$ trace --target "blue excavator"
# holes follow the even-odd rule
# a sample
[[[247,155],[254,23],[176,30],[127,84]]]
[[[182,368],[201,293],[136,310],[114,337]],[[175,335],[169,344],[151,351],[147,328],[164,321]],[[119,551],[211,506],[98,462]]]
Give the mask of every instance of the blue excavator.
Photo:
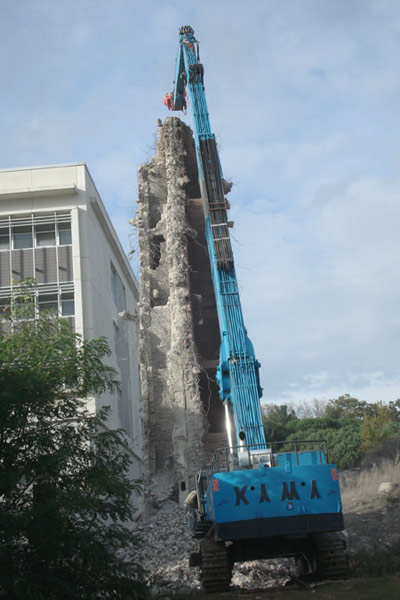
[[[202,468],[196,479],[196,522],[193,533],[199,540],[199,552],[191,554],[190,565],[200,567],[202,585],[206,592],[226,591],[229,587],[234,563],[251,560],[281,557],[295,557],[301,574],[332,579],[344,579],[346,572],[345,549],[340,531],[344,529],[338,472],[335,465],[329,463],[325,441],[320,440],[268,443],[264,433],[260,400],[262,393],[259,376],[259,365],[244,323],[229,231],[228,203],[224,195],[224,182],[215,136],[211,130],[204,85],[204,68],[199,56],[199,44],[190,25],[179,30],[179,45],[173,91],[164,97],[164,104],[172,111],[186,111],[189,102],[192,108],[197,167],[205,220],[205,231],[221,339],[219,365],[216,372],[220,399],[224,406],[228,447],[216,450],[210,465]]]

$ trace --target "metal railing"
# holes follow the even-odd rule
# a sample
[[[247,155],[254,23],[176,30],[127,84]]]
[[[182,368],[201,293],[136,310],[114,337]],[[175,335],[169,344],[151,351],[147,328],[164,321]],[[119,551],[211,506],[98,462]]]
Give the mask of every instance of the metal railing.
[[[210,465],[207,466],[202,470],[207,472],[210,477],[213,473],[220,472],[227,472],[244,468],[251,468],[255,465],[254,458],[263,453],[270,456],[270,466],[276,466],[278,458],[280,454],[293,454],[295,458],[295,464],[299,466],[300,462],[299,455],[304,452],[316,451],[318,459],[317,465],[328,461],[328,454],[326,440],[289,440],[291,441],[273,442],[267,444],[267,448],[263,445],[257,445],[220,448],[215,451]],[[240,465],[248,465],[244,467]]]

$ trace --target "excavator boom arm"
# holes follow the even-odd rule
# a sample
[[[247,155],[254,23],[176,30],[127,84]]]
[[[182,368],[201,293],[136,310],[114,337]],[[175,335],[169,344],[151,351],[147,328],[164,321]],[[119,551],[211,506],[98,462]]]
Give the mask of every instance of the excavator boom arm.
[[[204,85],[204,68],[199,59],[198,43],[190,26],[180,28],[178,56],[176,63],[176,73],[173,93],[168,95],[169,99],[168,107],[173,110],[183,110],[186,106],[186,94],[193,108],[194,134],[200,186],[205,217],[206,236],[219,322],[221,339],[220,358],[217,376],[221,399],[227,408],[228,417],[232,412],[235,428],[237,445],[255,446],[259,448],[265,447],[265,439],[262,421],[260,399],[262,392],[259,381],[259,364],[256,358],[244,324],[228,224],[227,203],[224,194],[224,182],[215,137],[211,130]]]

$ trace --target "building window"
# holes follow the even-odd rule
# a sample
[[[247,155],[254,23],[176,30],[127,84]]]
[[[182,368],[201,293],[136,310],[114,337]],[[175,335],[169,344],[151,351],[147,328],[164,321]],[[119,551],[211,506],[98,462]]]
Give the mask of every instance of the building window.
[[[116,357],[118,365],[119,367],[120,365],[121,358],[120,349],[120,335],[119,328],[114,321],[113,325],[114,331],[114,350]]]
[[[35,306],[34,302],[30,303],[22,302],[18,302],[18,300],[13,303],[13,319],[17,321],[22,321],[31,320],[35,318]]]
[[[117,271],[112,262],[110,262],[111,278],[111,286],[113,299],[118,312],[120,312],[126,309],[126,293],[124,285]]]
[[[29,227],[17,227],[13,228],[12,236],[13,242],[13,249],[17,249],[32,248],[33,246],[33,242],[32,229],[29,225]]]
[[[44,225],[36,225],[35,229],[36,231],[36,247],[47,246],[55,246],[56,243],[55,226],[54,224],[46,224]]]
[[[0,323],[9,319],[12,314],[12,319],[17,321],[34,319],[41,315],[46,314],[52,317],[65,317],[70,323],[70,318],[75,316],[74,291],[63,291],[61,287],[57,292],[52,285],[53,289],[49,290],[36,288],[31,303],[21,303],[17,295],[15,296],[0,297]]]
[[[71,245],[72,243],[72,238],[71,227],[70,223],[61,223],[59,224],[58,225],[58,229],[59,245]]]
[[[8,319],[10,315],[10,298],[0,298],[0,321],[4,319]]]
[[[20,216],[15,216],[0,220],[0,289],[5,287],[14,286],[27,277],[34,277],[39,286],[46,285],[52,283],[60,285],[73,281],[73,258],[72,254],[71,213],[55,213],[47,214],[39,213]]]
[[[3,250],[9,250],[9,232],[8,228],[1,228],[0,231],[0,251]]]
[[[75,313],[74,298],[74,294],[72,293],[64,293],[61,297],[61,315],[64,317],[69,316],[73,316]]]
[[[57,294],[49,294],[47,295],[39,295],[38,300],[38,305],[39,313],[48,312],[55,313],[53,314],[58,314],[58,298]]]
[[[117,272],[114,266],[111,261],[110,265],[111,275],[111,286],[112,294],[115,305],[117,305]]]

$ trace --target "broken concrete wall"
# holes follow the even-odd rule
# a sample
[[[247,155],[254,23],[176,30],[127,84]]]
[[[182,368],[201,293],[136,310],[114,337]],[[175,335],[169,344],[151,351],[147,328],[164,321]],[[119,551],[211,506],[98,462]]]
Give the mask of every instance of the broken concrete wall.
[[[190,182],[186,172],[185,130],[190,129],[177,118],[168,118],[160,129],[156,153],[152,160],[138,169],[139,186],[138,211],[135,221],[137,225],[140,255],[140,353],[145,435],[145,470],[147,481],[153,480],[152,493],[161,497],[174,491],[184,498],[193,484],[193,475],[204,462],[203,438],[207,427],[199,388],[200,368],[193,334],[188,253],[188,238],[191,232],[185,215],[186,188]],[[153,483],[158,480],[159,488]]]

